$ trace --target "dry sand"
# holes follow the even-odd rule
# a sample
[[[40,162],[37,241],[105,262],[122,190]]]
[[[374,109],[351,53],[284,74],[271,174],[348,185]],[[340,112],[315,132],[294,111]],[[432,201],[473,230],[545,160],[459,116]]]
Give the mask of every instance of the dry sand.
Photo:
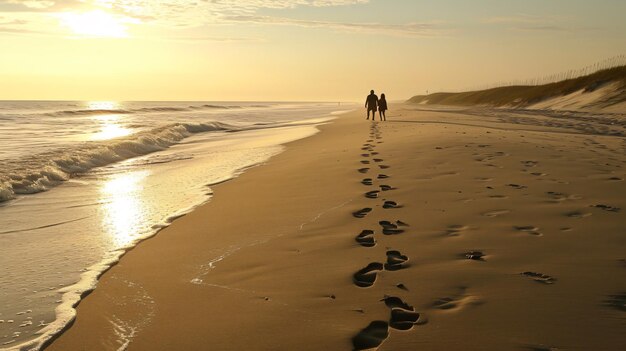
[[[621,136],[585,134],[585,129],[558,125],[526,122],[474,113],[416,110],[414,106],[394,105],[386,123],[364,121],[364,110],[344,115],[311,138],[289,144],[287,151],[232,181],[216,186],[214,199],[135,248],[102,277],[99,287],[80,304],[76,323],[47,349],[54,350],[201,350],[351,350],[355,335],[358,347],[382,343],[378,350],[622,350],[626,342],[626,172],[625,139]],[[362,239],[362,246],[354,238],[366,229]],[[384,184],[392,189],[380,191]]]

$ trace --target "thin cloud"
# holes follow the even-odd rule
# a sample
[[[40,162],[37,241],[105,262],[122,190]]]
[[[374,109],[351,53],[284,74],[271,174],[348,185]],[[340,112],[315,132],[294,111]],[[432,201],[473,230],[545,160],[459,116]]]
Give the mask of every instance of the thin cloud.
[[[226,16],[222,17],[222,21],[231,22],[264,25],[285,25],[315,28],[324,28],[346,32],[369,33],[408,37],[430,37],[443,35],[441,31],[436,24],[432,23],[385,24],[375,23],[360,23],[338,22],[321,21],[303,20],[279,17],[261,16],[253,16],[241,15],[239,16]]]
[[[0,25],[23,25],[28,24],[28,21],[20,19],[6,20],[2,17],[0,17]]]
[[[75,12],[88,11],[99,9],[105,12],[167,27],[197,27],[209,24],[221,24],[220,19],[225,16],[256,15],[263,9],[292,9],[298,7],[332,7],[357,5],[368,3],[370,0],[186,0],[90,0],[0,0],[0,14],[25,14]]]
[[[60,13],[66,11],[78,11],[98,8],[113,14],[164,27],[179,28],[200,27],[206,25],[229,24],[280,25],[313,28],[323,28],[340,32],[372,34],[405,37],[428,37],[441,36],[444,32],[435,22],[427,23],[415,23],[393,24],[341,22],[318,20],[303,20],[284,17],[261,16],[258,12],[264,9],[290,9],[298,7],[323,7],[356,6],[366,3],[370,0],[203,0],[191,1],[169,0],[67,0],[49,1],[19,0],[0,0],[0,13],[14,11],[16,6],[20,6],[20,13]],[[258,39],[218,37],[190,37],[173,39],[174,40],[212,41],[226,42],[247,41],[258,41]],[[54,30],[48,22],[48,28]]]
[[[52,12],[62,10],[70,7],[74,8],[87,6],[84,1],[76,0],[59,0],[55,1],[39,0],[0,0],[0,12]]]
[[[571,23],[574,18],[558,15],[540,15],[518,14],[511,16],[500,16],[487,18],[481,21],[485,24],[504,26],[509,30],[532,32],[551,32],[555,33],[562,32],[577,32],[586,31],[597,30],[601,29],[597,27],[579,26]]]
[[[15,28],[0,26],[0,33],[13,34],[46,34],[39,31],[32,30],[20,28]]]
[[[231,43],[240,42],[259,42],[263,41],[262,39],[254,38],[227,37],[222,37],[200,36],[177,36],[179,37],[173,36],[175,37],[162,37],[159,39],[165,40],[178,41],[201,42]]]
[[[600,30],[602,28],[595,27],[573,26],[544,25],[527,25],[514,27],[512,29],[520,31],[548,32],[579,32]]]
[[[499,16],[487,18],[482,21],[483,23],[490,24],[507,24],[530,23],[538,23],[554,21],[558,19],[554,17],[531,15],[527,14],[519,14],[512,16]]]

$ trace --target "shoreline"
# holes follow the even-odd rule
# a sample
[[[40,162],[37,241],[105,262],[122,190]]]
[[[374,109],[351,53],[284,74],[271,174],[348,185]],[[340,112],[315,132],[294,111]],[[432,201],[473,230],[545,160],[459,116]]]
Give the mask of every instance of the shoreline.
[[[131,250],[101,278],[97,289],[78,306],[78,315],[73,325],[45,350],[118,349],[144,350],[191,349],[205,344],[218,349],[351,349],[352,339],[374,321],[389,321],[389,308],[379,300],[387,295],[399,298],[421,314],[406,332],[389,328],[380,350],[441,349],[523,349],[545,347],[609,350],[623,342],[618,307],[624,272],[619,264],[624,244],[618,233],[623,229],[623,214],[592,206],[601,205],[624,208],[624,155],[618,154],[623,138],[580,134],[558,134],[541,125],[532,131],[491,129],[495,121],[480,116],[414,111],[408,105],[393,105],[386,124],[366,122],[361,111],[351,112],[322,127],[317,135],[289,143],[286,150],[266,163],[216,187],[214,198]],[[399,262],[403,266],[372,270],[377,278],[371,287],[355,286],[355,272],[373,262]],[[362,230],[373,230],[376,247],[362,247],[354,239]],[[383,221],[408,223],[399,234],[379,223]],[[593,325],[575,323],[582,308]],[[485,127],[443,124],[478,120]],[[590,139],[585,150],[564,150]],[[377,190],[376,199],[365,197],[364,193]],[[399,206],[382,207],[385,201],[393,201]],[[594,241],[590,229],[604,240]],[[602,303],[614,295],[616,303]],[[372,186],[360,183],[369,176]],[[356,170],[370,168],[365,175]]]
[[[5,343],[0,349],[5,350],[38,349],[49,344],[73,323],[75,312],[75,306],[79,304],[85,296],[91,294],[97,285],[100,277],[118,263],[120,259],[140,243],[155,236],[174,221],[191,212],[211,200],[211,193],[206,193],[208,189],[236,178],[248,170],[264,164],[268,159],[284,151],[283,144],[309,137],[319,132],[316,126],[330,122],[334,117],[328,116],[320,117],[303,121],[294,121],[288,125],[272,127],[273,129],[253,130],[241,133],[245,139],[243,143],[247,146],[253,140],[263,138],[267,141],[255,143],[256,147],[250,154],[254,153],[256,149],[264,150],[261,154],[268,154],[263,158],[251,158],[240,164],[240,168],[234,169],[229,173],[224,173],[223,168],[216,173],[211,175],[210,181],[198,188],[196,196],[187,196],[188,203],[183,207],[153,222],[146,222],[145,230],[135,235],[136,238],[122,246],[106,252],[101,258],[92,264],[85,266],[76,282],[51,293],[59,297],[56,305],[50,311],[56,317],[44,325],[41,321],[35,337],[27,341],[17,342],[5,339]],[[18,317],[24,314],[30,314],[30,318],[24,317],[27,321],[38,320],[32,310],[18,313]],[[44,196],[58,196],[56,191],[51,194],[46,192]],[[21,336],[29,335],[30,331],[23,330]],[[280,128],[280,132],[270,132],[276,128]],[[12,313],[5,313],[4,317],[10,317]],[[6,326],[12,324],[14,320],[10,320]],[[5,319],[0,319],[0,323],[4,323]],[[146,195],[142,193],[135,196]],[[201,139],[195,138],[196,142]],[[120,207],[125,204],[119,203]]]

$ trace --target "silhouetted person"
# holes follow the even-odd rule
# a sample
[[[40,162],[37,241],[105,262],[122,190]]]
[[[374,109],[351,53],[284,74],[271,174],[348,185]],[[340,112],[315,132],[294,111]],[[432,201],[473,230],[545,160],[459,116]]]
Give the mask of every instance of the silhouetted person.
[[[374,90],[371,90],[370,94],[366,99],[365,106],[367,109],[367,118],[369,121],[370,110],[372,113],[372,120],[376,119],[375,118],[376,113],[378,105],[378,98],[375,94]]]
[[[380,100],[378,100],[378,104],[379,116],[381,121],[386,121],[386,117],[385,112],[388,108],[387,107],[387,103],[386,98],[384,92],[381,96]]]

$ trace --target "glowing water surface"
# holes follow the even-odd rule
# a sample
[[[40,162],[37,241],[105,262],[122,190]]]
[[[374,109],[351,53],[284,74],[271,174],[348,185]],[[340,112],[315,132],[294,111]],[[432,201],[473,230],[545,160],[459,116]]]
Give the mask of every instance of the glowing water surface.
[[[173,218],[208,200],[212,191],[209,186],[236,176],[242,170],[263,162],[283,149],[282,144],[314,134],[316,130],[314,126],[323,121],[314,117],[327,117],[336,109],[336,105],[281,105],[277,108],[265,107],[206,113],[171,112],[148,115],[126,114],[127,110],[145,109],[146,105],[122,106],[111,104],[95,104],[88,107],[94,110],[120,110],[116,113],[41,114],[41,118],[32,117],[33,123],[18,137],[40,133],[44,139],[4,137],[15,148],[46,143],[50,149],[58,144],[62,146],[61,152],[70,155],[72,146],[80,147],[88,140],[116,140],[114,136],[143,133],[173,120],[199,122],[218,118],[222,121],[252,128],[238,131],[216,131],[194,134],[163,150],[117,162],[74,175],[70,180],[47,191],[0,203],[0,348],[12,348],[29,341],[35,347],[45,338],[59,331],[75,315],[71,305],[77,301],[83,291],[93,288],[98,274],[128,249],[169,223],[168,218]],[[7,148],[4,155],[19,155],[23,153]],[[147,108],[160,107],[165,103],[149,103]],[[48,137],[55,131],[56,138]],[[176,106],[189,106],[188,102]]]

